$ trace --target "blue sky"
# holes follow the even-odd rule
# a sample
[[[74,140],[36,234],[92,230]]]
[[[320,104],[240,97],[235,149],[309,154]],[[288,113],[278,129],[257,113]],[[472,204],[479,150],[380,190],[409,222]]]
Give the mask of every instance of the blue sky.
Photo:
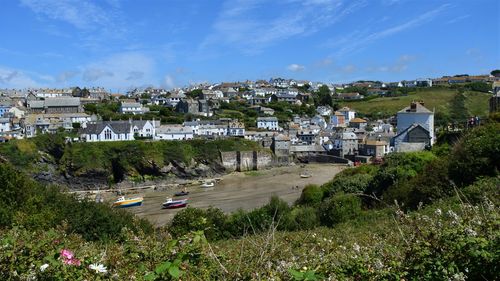
[[[279,77],[330,82],[346,82],[364,79],[390,81],[466,73],[483,74],[500,67],[500,0],[415,0],[230,0],[226,1],[152,0],[19,0],[4,0],[0,9],[0,88],[99,86],[123,92],[132,87],[151,86],[171,88],[202,82],[240,81]]]

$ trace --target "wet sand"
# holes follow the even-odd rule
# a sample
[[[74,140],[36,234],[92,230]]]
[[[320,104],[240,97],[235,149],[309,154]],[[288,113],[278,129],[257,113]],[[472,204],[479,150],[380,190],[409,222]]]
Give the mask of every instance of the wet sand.
[[[293,203],[300,196],[302,188],[308,184],[323,184],[331,179],[346,166],[331,164],[308,164],[303,168],[299,166],[293,166],[274,168],[268,170],[234,173],[223,176],[221,181],[212,188],[202,188],[198,186],[193,186],[186,188],[191,194],[183,197],[173,197],[174,193],[183,190],[179,188],[166,191],[157,191],[151,190],[141,191],[129,197],[144,196],[143,206],[126,209],[142,218],[146,218],[154,224],[160,226],[167,224],[180,209],[162,209],[161,206],[167,197],[179,198],[189,198],[187,206],[199,208],[217,207],[227,213],[235,211],[239,209],[250,210],[264,205],[269,202],[271,196],[276,195],[289,203]],[[300,174],[305,171],[309,172],[313,176],[309,178],[301,178]]]

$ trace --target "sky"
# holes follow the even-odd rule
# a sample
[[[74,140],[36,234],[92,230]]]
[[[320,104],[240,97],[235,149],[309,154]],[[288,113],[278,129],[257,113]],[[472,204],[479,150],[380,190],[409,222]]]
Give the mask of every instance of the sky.
[[[394,81],[459,74],[485,74],[500,67],[500,1],[496,0],[277,0],[270,1],[262,0],[156,0],[2,0],[0,7],[0,88],[56,87],[103,87],[114,92],[124,92],[133,88],[151,86],[169,89],[197,83],[253,80],[277,77],[337,83],[365,80]]]

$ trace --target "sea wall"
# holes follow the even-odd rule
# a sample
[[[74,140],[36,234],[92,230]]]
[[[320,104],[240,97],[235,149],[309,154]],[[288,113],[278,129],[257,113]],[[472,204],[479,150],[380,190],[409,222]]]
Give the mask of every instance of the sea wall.
[[[256,151],[231,151],[229,152],[220,152],[221,162],[224,167],[228,172],[235,171],[246,171],[262,169],[272,166],[274,162],[272,154],[268,152]]]

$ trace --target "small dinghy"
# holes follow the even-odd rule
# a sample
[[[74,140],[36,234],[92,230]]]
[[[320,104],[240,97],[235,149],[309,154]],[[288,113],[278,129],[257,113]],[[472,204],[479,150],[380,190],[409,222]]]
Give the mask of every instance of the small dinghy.
[[[182,208],[187,206],[187,200],[189,199],[174,200],[171,198],[167,198],[167,199],[162,205],[163,209],[169,209]]]
[[[204,188],[208,188],[213,187],[215,186],[214,182],[206,182],[202,184],[201,187]]]

